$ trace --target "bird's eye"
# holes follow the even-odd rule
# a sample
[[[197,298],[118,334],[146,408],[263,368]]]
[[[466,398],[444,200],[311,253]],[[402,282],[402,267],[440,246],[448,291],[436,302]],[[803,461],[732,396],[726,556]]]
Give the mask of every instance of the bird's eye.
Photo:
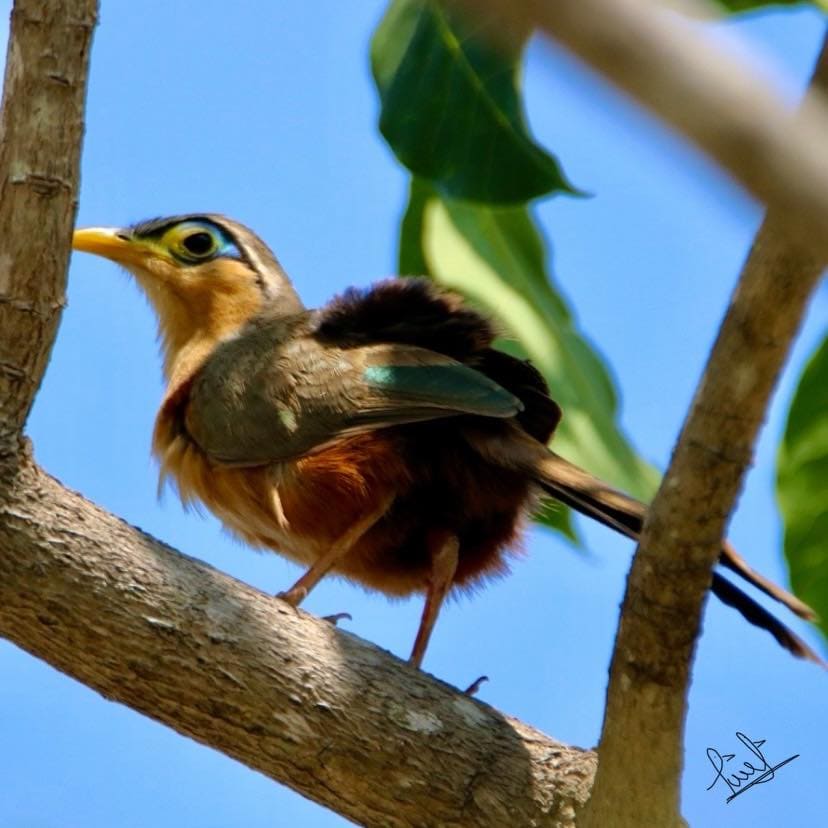
[[[207,257],[213,254],[217,247],[217,242],[214,236],[208,232],[204,231],[196,231],[182,238],[180,243],[184,251],[191,256],[199,259]]]
[[[186,221],[173,225],[167,229],[159,241],[161,248],[185,265],[195,265],[203,263],[225,254],[232,249],[232,243],[223,233],[220,229],[205,221]]]

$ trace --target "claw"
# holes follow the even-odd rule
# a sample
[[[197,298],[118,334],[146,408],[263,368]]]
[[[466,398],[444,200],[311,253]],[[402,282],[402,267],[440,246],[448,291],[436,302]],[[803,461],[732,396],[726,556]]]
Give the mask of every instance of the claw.
[[[489,677],[485,675],[482,675],[473,682],[464,690],[464,694],[470,696],[474,696],[479,690],[483,683],[489,681]]]
[[[352,616],[346,612],[341,612],[329,615],[322,616],[322,620],[326,621],[336,627],[340,620],[346,619],[350,621],[352,620]]]

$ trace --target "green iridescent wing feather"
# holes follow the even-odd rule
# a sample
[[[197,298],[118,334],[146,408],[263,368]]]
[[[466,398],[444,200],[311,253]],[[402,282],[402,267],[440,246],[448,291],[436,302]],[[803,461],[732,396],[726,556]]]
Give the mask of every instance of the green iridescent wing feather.
[[[481,373],[463,364],[442,361],[438,364],[414,365],[383,364],[367,366],[363,372],[363,379],[367,385],[378,390],[403,414],[407,406],[413,405],[418,408],[424,405],[461,412],[493,417],[512,417],[524,408],[517,398],[502,387]]]

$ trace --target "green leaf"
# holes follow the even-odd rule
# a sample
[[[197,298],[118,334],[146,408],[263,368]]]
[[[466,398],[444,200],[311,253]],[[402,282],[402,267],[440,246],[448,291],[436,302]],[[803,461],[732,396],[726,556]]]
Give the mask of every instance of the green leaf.
[[[424,273],[465,295],[470,301],[501,321],[509,338],[498,345],[506,351],[531,360],[545,376],[553,397],[561,404],[565,415],[554,440],[556,451],[639,498],[649,499],[654,493],[660,475],[637,454],[616,424],[617,400],[614,385],[602,358],[578,330],[565,300],[547,278],[544,245],[525,208],[498,209],[446,200],[425,182],[414,179],[404,221],[400,249],[400,271],[405,274]]]
[[[777,475],[777,496],[784,521],[784,546],[793,588],[797,595],[814,608],[820,617],[820,629],[828,637],[828,337],[826,337],[806,366],[794,396],[778,458]]]
[[[522,203],[553,191],[576,192],[565,178],[557,161],[531,140],[523,114],[518,88],[518,68],[522,45],[495,49],[481,34],[481,22],[473,23],[442,6],[437,0],[393,0],[372,41],[372,65],[381,100],[380,130],[399,159],[413,174],[429,180],[445,197],[502,204]]]
[[[749,11],[777,6],[785,6],[814,5],[823,10],[828,10],[828,0],[716,0],[716,2],[730,12],[735,13]]]

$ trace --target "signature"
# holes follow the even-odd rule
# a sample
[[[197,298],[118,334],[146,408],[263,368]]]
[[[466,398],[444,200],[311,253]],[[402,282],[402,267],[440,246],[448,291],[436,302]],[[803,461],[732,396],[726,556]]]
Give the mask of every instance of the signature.
[[[726,785],[730,792],[725,803],[729,803],[738,796],[744,793],[755,785],[769,782],[775,778],[775,771],[799,757],[799,754],[791,756],[775,765],[771,766],[766,759],[761,749],[765,743],[765,739],[753,740],[741,732],[736,731],[736,737],[752,755],[752,760],[743,762],[742,767],[727,775],[724,772],[725,763],[731,762],[735,757],[734,753],[722,754],[714,748],[707,748],[707,756],[716,773],[715,777],[706,790],[711,790],[720,780]]]

